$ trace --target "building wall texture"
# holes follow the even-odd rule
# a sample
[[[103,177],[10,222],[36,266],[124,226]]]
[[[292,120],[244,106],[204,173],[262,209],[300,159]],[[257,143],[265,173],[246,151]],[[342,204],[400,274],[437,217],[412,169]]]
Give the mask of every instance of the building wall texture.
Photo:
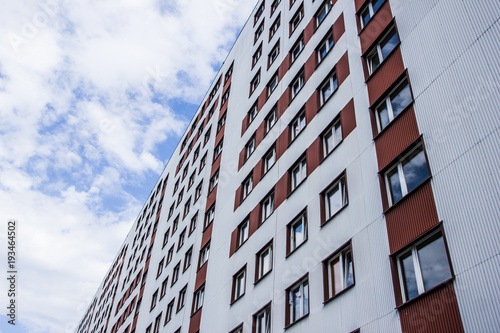
[[[500,84],[500,3],[496,0],[461,1],[449,0],[259,0],[196,114],[147,201],[75,332],[174,332],[347,332],[500,332]],[[377,112],[382,104],[392,102],[399,86],[409,86],[405,107],[382,130]],[[403,272],[403,257],[414,252],[413,266],[424,282],[414,297],[405,292],[413,275]],[[388,174],[397,169],[404,173],[403,197],[396,202],[390,194]],[[291,223],[302,217],[304,239],[295,250],[291,244]],[[414,175],[405,166],[414,152],[421,152],[417,186],[409,187]],[[333,151],[327,151],[325,136],[331,126],[341,128]],[[300,184],[294,187],[294,169],[299,164],[305,168]],[[329,51],[321,60],[318,50],[331,33]],[[244,292],[238,298],[237,277],[244,271]],[[435,247],[426,258],[424,248],[437,238],[442,247]],[[294,138],[294,122],[303,114],[303,127]],[[344,263],[338,276],[333,276],[332,268],[337,259]],[[382,57],[379,65],[371,69],[370,60],[375,53]],[[326,101],[321,91],[329,81],[332,93]],[[332,193],[333,202],[341,205],[329,212],[328,199]],[[272,198],[272,213],[266,217],[267,198]],[[447,274],[427,286],[427,282],[444,270]],[[252,177],[251,191],[245,191],[245,181]],[[274,47],[280,47],[276,59],[271,60]],[[361,23],[367,11],[372,19]],[[271,166],[267,167],[268,155],[273,154]],[[305,281],[297,296],[293,291]],[[307,307],[297,305],[307,297]],[[318,20],[323,7],[327,16]],[[341,286],[333,293],[334,280]]]

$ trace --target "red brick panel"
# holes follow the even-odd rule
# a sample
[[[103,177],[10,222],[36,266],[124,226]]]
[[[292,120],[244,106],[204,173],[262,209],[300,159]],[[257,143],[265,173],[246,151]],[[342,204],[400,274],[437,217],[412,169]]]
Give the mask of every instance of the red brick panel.
[[[348,55],[347,50],[342,57],[340,59],[336,65],[338,83],[339,87],[349,75],[350,74],[348,58]]]
[[[286,91],[281,95],[278,101],[278,119],[286,110],[290,102],[290,98],[291,94],[290,87],[287,87]]]
[[[309,98],[306,102],[305,106],[306,120],[308,124],[314,117],[317,113],[319,106],[319,94],[317,90],[314,91],[314,92]]]
[[[384,5],[380,8],[375,15],[364,29],[360,35],[360,39],[362,54],[364,54],[373,44],[381,35],[381,34],[388,26],[392,22],[393,16],[390,7],[389,1],[386,1]]]
[[[242,185],[240,185],[237,190],[236,189],[235,196],[234,211],[238,208],[241,202],[242,192]]]
[[[259,127],[258,127],[256,131],[255,146],[257,147],[260,143],[264,137],[265,131],[265,122],[262,122]]]
[[[308,23],[304,31],[304,44],[305,46],[313,35],[315,31],[315,24],[316,18],[313,16],[311,20]]]
[[[218,132],[216,136],[216,140],[214,141],[219,142],[224,135],[225,125],[225,123],[219,132]]]
[[[242,122],[241,135],[242,137],[244,133],[245,133],[248,126],[249,119],[249,115],[247,114],[244,118]]]
[[[202,237],[201,248],[202,248],[210,241],[212,232],[213,223],[212,221],[203,232]]]
[[[404,307],[399,311],[401,322],[402,331],[406,333],[435,332],[449,332],[460,333],[464,331],[459,309],[453,284],[449,283],[444,286],[420,298]]]
[[[419,138],[419,132],[413,108],[411,105],[404,113],[387,128],[380,136],[376,137],[375,142],[379,171],[383,169],[409,146]]]
[[[249,236],[250,236],[256,231],[259,226],[260,222],[260,216],[261,212],[260,208],[260,204],[259,204],[250,212],[249,227]]]
[[[265,87],[260,94],[258,98],[258,110],[261,110],[265,103],[266,103],[267,99],[267,87]],[[262,81],[261,84],[263,84]]]
[[[216,200],[217,190],[217,186],[218,188],[217,184],[215,187],[208,196],[207,199],[206,210],[208,210]]]
[[[289,175],[287,171],[279,180],[275,186],[275,188],[274,209],[275,209],[281,205],[286,199],[288,195],[289,191]]]
[[[225,103],[221,106],[220,112],[219,110],[218,120],[220,120],[226,111],[228,107],[228,103],[227,102]]]
[[[246,152],[244,147],[240,152],[239,155],[238,167],[238,171],[239,171],[245,162]]]
[[[393,208],[386,213],[386,222],[391,254],[399,250],[431,228],[437,225],[439,222],[431,186],[429,181],[402,199]],[[384,196],[386,191],[382,191]]]
[[[215,161],[212,166],[210,177],[212,177],[219,168],[220,164],[220,159],[221,161],[220,154],[219,156]]]
[[[263,162],[264,161],[260,160],[259,161],[253,170],[253,187],[255,187],[259,182],[262,176],[263,168]]]
[[[334,24],[333,27],[333,33],[334,43],[337,43],[340,38],[341,38],[345,31],[344,17],[342,13]]]
[[[382,95],[395,81],[398,78],[402,75],[405,70],[400,49],[399,46],[381,65],[381,67],[368,79],[367,84],[368,91],[369,95],[370,105],[376,102]]]
[[[359,11],[359,10],[364,4],[367,0],[355,0],[355,6],[356,12]]]
[[[319,165],[321,157],[321,138],[318,137],[308,148],[306,152],[307,170],[307,175],[309,176]]]
[[[353,99],[351,99],[343,109],[340,114],[343,140],[344,139],[356,128],[356,124],[355,111]]]
[[[198,270],[198,271],[196,275],[195,286],[195,290],[197,290],[206,280],[207,266],[209,265],[205,264]]]
[[[290,66],[290,60],[291,58],[290,53],[287,53],[287,54],[282,62],[279,67],[279,81],[281,81],[281,80],[287,72]]]
[[[304,79],[306,83],[308,80],[315,71],[317,62],[317,53],[315,52],[313,52],[306,61],[305,65],[304,66]]]
[[[187,332],[191,333],[195,333],[199,331],[200,327],[202,311],[202,309],[200,309],[195,313],[194,313],[190,319],[189,331]]]
[[[230,257],[235,253],[237,244],[238,236],[238,228],[236,228],[231,234],[230,252],[229,257]]]
[[[276,160],[280,158],[281,157],[288,147],[289,141],[289,127],[287,126],[283,132],[280,135],[277,140],[276,147]]]

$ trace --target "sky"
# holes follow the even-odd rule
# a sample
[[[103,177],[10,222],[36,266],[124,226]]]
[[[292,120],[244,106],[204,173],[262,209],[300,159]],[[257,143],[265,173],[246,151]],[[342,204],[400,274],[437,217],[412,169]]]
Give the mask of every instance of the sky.
[[[0,333],[72,332],[79,322],[138,214],[235,40],[255,4],[253,0],[0,0],[0,264],[5,275],[0,277],[0,313]],[[17,272],[16,299],[16,327],[7,323],[7,229],[9,219],[16,219],[16,268]]]

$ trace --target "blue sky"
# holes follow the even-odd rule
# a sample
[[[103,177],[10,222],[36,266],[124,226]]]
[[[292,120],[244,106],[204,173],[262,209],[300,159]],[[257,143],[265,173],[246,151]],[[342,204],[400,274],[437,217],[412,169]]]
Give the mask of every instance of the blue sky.
[[[18,219],[18,238],[19,306],[17,331],[6,325],[7,317],[0,315],[0,332],[71,332],[80,319],[131,226],[212,81],[221,64],[255,4],[253,0],[22,0],[4,3],[0,16],[0,153],[0,226],[0,263],[6,255],[6,224],[9,219]],[[0,279],[0,306],[7,303],[5,279]]]

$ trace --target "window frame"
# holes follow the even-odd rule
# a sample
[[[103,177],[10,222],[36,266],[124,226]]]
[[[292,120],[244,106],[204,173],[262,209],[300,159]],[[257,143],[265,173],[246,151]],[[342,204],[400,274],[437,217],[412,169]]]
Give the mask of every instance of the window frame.
[[[192,316],[193,315],[203,307],[204,298],[205,290],[205,284],[202,284],[193,294]]]
[[[402,79],[398,79],[384,94],[375,104],[371,109],[375,116],[375,120],[377,129],[377,134],[381,133],[388,127],[402,114],[414,103],[413,93],[408,79],[405,74]],[[405,107],[401,109],[397,115],[394,115],[394,110],[393,103],[394,99],[400,95],[405,89],[408,89],[410,94],[411,100]],[[381,123],[380,111],[385,103],[387,111],[388,118],[388,122],[383,128]]]
[[[324,290],[324,303],[327,303],[348,291],[356,285],[355,268],[352,244],[352,240],[349,240],[329,256],[322,262],[323,270],[323,276],[325,289]],[[333,266],[337,258],[340,263],[341,272],[341,290],[335,291]],[[352,281],[349,285],[349,274],[352,269]],[[350,262],[345,259],[349,253],[350,255]],[[346,267],[346,261],[347,261],[347,270]]]
[[[264,11],[265,7],[265,0],[263,0],[261,4],[257,9],[255,14],[254,15],[254,26],[255,26],[257,22],[258,22],[262,15]]]
[[[267,98],[269,98],[274,91],[275,91],[279,84],[279,75],[277,70],[276,72],[271,78],[266,87],[267,87]]]
[[[210,241],[202,247],[199,252],[198,269],[199,270],[208,262],[210,251]]]
[[[247,127],[248,129],[248,127],[253,121],[257,116],[259,112],[258,107],[258,101],[256,101],[252,106],[248,112],[247,111],[248,116],[248,120]]]
[[[250,235],[250,220],[248,215],[238,226],[237,237],[237,242],[236,247],[237,249],[241,247],[248,239]]]
[[[289,36],[290,36],[295,32],[302,21],[304,17],[304,8],[303,3],[302,3],[292,17],[289,23],[289,31],[290,29]]]
[[[272,67],[271,66],[276,60],[279,56],[281,49],[280,43],[280,39],[278,39],[278,40],[275,44],[271,50],[268,55],[268,68]]]
[[[272,325],[271,324],[271,302],[267,304],[255,313],[252,316],[252,332],[255,333],[270,333]],[[258,319],[262,316],[265,326],[260,329],[259,330],[258,321],[261,319]]]
[[[348,206],[349,202],[348,197],[347,178],[345,170],[337,177],[323,190],[321,194],[322,212],[322,226],[326,224],[341,212],[344,208]],[[336,211],[332,211],[332,207],[330,207],[329,197],[334,197],[329,195],[333,190],[333,194],[337,193],[337,191],[340,191],[341,199],[341,206]]]
[[[196,212],[193,216],[190,221],[190,225],[189,234],[190,235],[193,233],[196,228],[197,223],[198,215],[199,212]]]
[[[223,140],[224,138],[222,137],[214,149],[214,157],[213,161],[215,162],[220,155],[221,155],[223,148]]]
[[[261,220],[260,224],[262,224],[274,213],[275,209],[275,200],[274,196],[275,196],[274,190],[271,191],[271,192],[267,194],[261,202],[260,205],[261,215],[260,213]],[[267,209],[265,209],[265,208],[268,204],[270,208],[270,211],[267,215]],[[269,200],[269,204],[265,203]]]
[[[340,116],[337,116],[327,127],[321,134],[321,140],[323,159],[325,159],[341,144],[343,140],[343,136],[341,120]],[[327,135],[329,135],[333,138],[334,144],[329,151],[328,148],[328,140]],[[340,131],[340,138],[337,138],[337,127]]]
[[[279,4],[281,3],[281,0],[275,0],[271,3],[270,10],[270,16],[272,16],[277,9]]]
[[[256,257],[255,276],[255,280],[254,284],[256,284],[272,272],[273,268],[273,240],[272,238],[268,243],[257,252]],[[269,266],[268,270],[264,271],[265,265],[266,265],[264,261],[267,257],[269,261],[268,266]],[[269,251],[266,257],[262,255]]]
[[[264,30],[264,23],[265,19],[262,19],[262,21],[258,27],[257,28],[254,35],[254,44],[258,41],[262,34]]]
[[[306,180],[308,176],[307,171],[307,159],[305,154],[304,154],[296,161],[288,171],[289,175],[290,183],[290,194],[294,191]],[[300,179],[295,177],[295,175],[300,175]]]
[[[335,94],[339,88],[336,66],[334,68],[322,82],[318,88],[319,95],[320,99],[320,108],[324,106]],[[331,92],[326,98],[324,94],[324,89],[327,85],[328,87]]]
[[[266,116],[264,120],[265,124],[264,132],[265,135],[271,131],[271,130],[277,122],[278,118],[277,105],[274,105]]]
[[[252,95],[258,87],[260,83],[261,79],[261,70],[259,67],[259,69],[252,79],[250,83],[250,95]]]
[[[367,71],[369,77],[373,75],[381,66],[390,55],[397,49],[400,44],[400,39],[395,25],[392,25],[386,30],[376,42],[374,46],[369,49],[364,57],[366,61]],[[398,40],[393,49],[388,52],[386,57],[383,56],[382,49],[395,35]],[[377,56],[378,64],[374,67],[372,60]]]
[[[245,200],[248,195],[252,192],[253,188],[253,172],[251,172],[245,179],[242,183],[242,201]]]
[[[316,29],[322,24],[330,12],[331,12],[332,6],[331,0],[325,0],[320,6],[319,8],[314,15],[315,21],[315,25]],[[323,12],[324,10],[324,15],[322,19],[320,21],[319,14]]]
[[[306,81],[305,80],[304,68],[300,69],[297,74],[291,82],[290,85],[291,100],[293,100],[302,90],[305,85]]]
[[[204,219],[204,230],[214,221],[215,217],[215,203],[206,211]]]
[[[285,320],[286,318],[285,328],[289,327],[308,316],[310,311],[310,303],[309,282],[309,278],[308,273],[290,286],[285,290],[286,295],[285,310]],[[302,310],[298,317],[294,318],[295,316],[295,304],[293,296],[292,298],[293,292],[298,289],[300,296],[298,297],[303,297],[299,305],[299,309]],[[307,306],[305,306],[304,301],[306,293],[307,295]]]
[[[303,32],[298,38],[291,48],[289,54],[290,52],[290,67],[297,59],[302,53],[302,52],[305,47]],[[298,52],[296,52],[297,50],[298,48]]]
[[[386,0],[374,0],[376,1],[380,1],[380,4],[377,9],[373,9],[373,0],[371,0],[359,10],[359,14],[357,15],[359,19],[361,30],[363,30],[371,21],[380,8],[382,7],[385,1]],[[369,17],[367,22],[365,23],[363,19],[363,13],[367,11],[365,10],[368,10]]]
[[[257,64],[260,59],[262,55],[262,48],[263,42],[261,42],[256,50],[252,56],[252,68],[251,66],[252,70],[256,64]]]
[[[232,278],[232,283],[231,304],[232,304],[244,296],[246,292],[247,268],[246,270],[247,266],[246,263],[242,268],[235,273]],[[241,276],[242,276],[243,281],[240,280]],[[242,286],[242,291],[241,289]]]
[[[289,125],[290,129],[290,143],[294,142],[294,141],[303,131],[307,126],[307,120],[305,112],[305,108],[302,108],[290,123]],[[295,129],[299,129],[296,132]]]
[[[328,31],[316,48],[316,52],[317,62],[318,65],[322,63],[323,61],[328,55],[333,48],[334,48],[335,44],[334,36],[332,31]],[[321,50],[324,46],[325,47],[325,51],[324,56],[321,51]]]
[[[185,305],[185,301],[187,290],[187,283],[179,292],[178,297],[177,308],[177,312],[179,312]]]
[[[271,168],[275,165],[277,160],[276,149],[276,144],[273,144],[269,150],[264,154],[263,159],[263,175],[267,174]],[[273,163],[271,164],[269,164],[269,162],[271,159],[272,158],[268,158],[272,155]]]
[[[256,146],[256,138],[255,133],[247,142],[245,145],[245,161],[249,159],[251,155],[255,152]]]
[[[173,315],[173,311],[175,304],[175,296],[168,304],[166,310],[164,325],[164,326],[169,322],[172,320]]]
[[[269,41],[271,41],[271,40],[278,30],[281,24],[281,13],[279,13],[277,17],[273,22],[269,30]]]
[[[297,216],[292,219],[292,221],[287,224],[287,238],[286,253],[286,257],[290,256],[293,253],[308,240],[308,230],[307,211],[307,207],[301,211]],[[303,232],[302,240],[299,244],[294,236],[295,225],[299,224],[299,222],[302,227],[302,234]]]

